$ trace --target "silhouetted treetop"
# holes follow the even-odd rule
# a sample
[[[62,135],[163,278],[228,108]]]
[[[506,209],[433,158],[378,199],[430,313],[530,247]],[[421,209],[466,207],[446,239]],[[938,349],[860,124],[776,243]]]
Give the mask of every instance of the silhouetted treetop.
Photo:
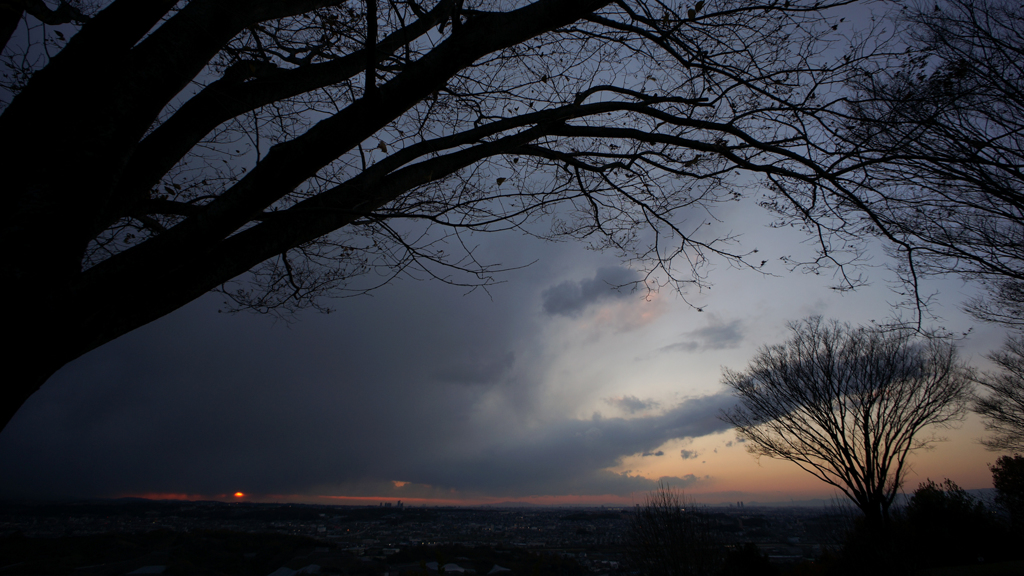
[[[935,436],[922,436],[927,427],[955,424],[964,416],[971,385],[971,373],[957,357],[955,346],[938,339],[916,339],[910,330],[884,331],[812,317],[789,325],[791,337],[783,343],[762,347],[743,371],[725,370],[722,381],[736,393],[738,405],[721,416],[747,440],[750,453],[790,461],[822,481],[838,488],[861,509],[872,532],[883,532],[889,520],[889,511],[907,473],[909,455],[935,441]]]

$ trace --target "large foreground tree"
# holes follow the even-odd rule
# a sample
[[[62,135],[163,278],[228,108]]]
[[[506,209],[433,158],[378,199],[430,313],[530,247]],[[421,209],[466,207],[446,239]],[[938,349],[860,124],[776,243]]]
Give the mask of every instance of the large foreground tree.
[[[878,331],[814,317],[788,325],[793,336],[785,343],[762,347],[743,372],[726,369],[722,380],[735,391],[739,405],[723,414],[723,419],[735,426],[739,434],[750,441],[748,449],[752,454],[791,461],[817,478],[839,489],[861,509],[871,533],[879,534],[889,522],[889,510],[907,472],[909,454],[934,442],[934,436],[920,436],[927,427],[958,422],[964,414],[971,387],[971,373],[957,358],[955,346],[937,339],[916,340],[910,331]]]
[[[473,258],[465,233],[505,229],[585,238],[597,247],[613,249],[669,282],[702,284],[706,259],[714,254],[756,268],[722,238],[700,233],[714,204],[740,198],[731,176],[739,169],[818,187],[823,176],[803,113],[818,109],[842,74],[835,62],[820,57],[836,24],[821,13],[830,3],[720,0],[682,4],[640,0],[348,0],[131,0],[58,2],[4,2],[0,39],[5,41],[5,108],[0,119],[0,137],[6,145],[0,241],[8,250],[2,272],[11,345],[5,346],[0,421],[4,426],[28,397],[64,364],[209,292],[220,289],[236,308],[285,311],[321,304],[319,297],[368,286],[346,284],[361,274],[413,271],[463,283],[488,283],[494,270]]]

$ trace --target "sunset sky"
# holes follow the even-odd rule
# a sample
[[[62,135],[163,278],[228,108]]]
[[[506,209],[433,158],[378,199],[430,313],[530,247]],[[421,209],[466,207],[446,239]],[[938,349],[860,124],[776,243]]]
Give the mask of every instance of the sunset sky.
[[[401,500],[412,505],[472,505],[517,502],[551,505],[631,505],[664,482],[705,503],[776,503],[833,497],[837,491],[787,462],[753,458],[743,440],[718,417],[736,401],[720,382],[724,367],[742,371],[759,347],[788,339],[786,324],[815,314],[856,324],[889,321],[902,296],[881,246],[869,247],[868,258],[850,272],[866,276],[868,285],[850,293],[835,290],[836,276],[789,269],[786,262],[814,260],[815,247],[800,229],[770,227],[773,217],[757,204],[765,198],[757,182],[737,179],[742,198],[707,211],[698,206],[678,210],[682,230],[700,230],[704,240],[737,236],[736,253],[758,250],[752,262],[766,261],[757,271],[712,258],[706,288],[613,290],[642,277],[639,265],[573,242],[545,242],[516,231],[462,236],[478,261],[510,269],[486,290],[455,286],[417,274],[401,275],[367,295],[332,301],[330,315],[307,310],[285,319],[248,313],[222,314],[223,296],[208,295],[65,366],[30,399],[0,435],[0,500],[133,497],[354,504]],[[966,489],[991,488],[989,465],[999,456],[977,443],[986,431],[973,414],[956,428],[924,431],[942,440],[914,455],[904,488],[909,492],[926,479],[951,479]],[[980,369],[991,368],[984,356],[1002,346],[1006,330],[974,321],[960,308],[978,289],[955,278],[926,280],[922,291],[934,301],[925,325],[958,334],[961,357]],[[843,35],[874,20],[863,4],[836,11]],[[365,141],[359,157],[380,161],[388,147],[376,138]],[[385,279],[371,274],[366,286]]]
[[[769,276],[715,262],[709,290],[684,292],[691,306],[669,288],[652,294],[611,291],[607,286],[637,275],[612,255],[592,252],[575,243],[547,243],[512,233],[471,237],[480,260],[512,266],[538,262],[501,276],[505,283],[474,293],[438,282],[400,278],[369,296],[336,301],[334,314],[300,313],[291,323],[251,314],[217,314],[221,299],[212,294],[66,366],[30,400],[0,437],[0,498],[118,497],[209,498],[351,504],[401,499],[412,504],[471,504],[519,501],[546,504],[627,504],[638,501],[662,479],[704,502],[773,502],[830,497],[835,491],[787,462],[754,459],[717,415],[733,401],[720,382],[722,366],[741,369],[760,345],[786,339],[786,322],[817,314],[855,323],[886,320],[895,296],[881,252],[862,270],[873,283],[847,295],[828,289],[834,278],[787,271],[779,257],[811,254],[799,231],[767,229],[770,217],[755,205],[756,189],[747,198],[716,213],[715,231],[742,233],[742,247],[760,249]],[[985,431],[973,416],[959,429],[934,431],[948,440],[914,456],[906,487],[912,489],[922,480],[948,477],[967,489],[991,486],[987,465],[998,457],[975,442]],[[957,308],[974,288],[953,278],[927,285],[938,297],[936,326],[971,334],[961,342],[961,354],[979,367],[1005,336],[999,328],[975,323]]]

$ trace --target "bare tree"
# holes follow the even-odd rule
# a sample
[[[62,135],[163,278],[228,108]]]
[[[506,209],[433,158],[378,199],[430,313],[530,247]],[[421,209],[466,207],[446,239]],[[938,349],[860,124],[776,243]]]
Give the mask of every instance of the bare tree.
[[[889,59],[861,60],[849,69],[849,105],[823,110],[821,125],[834,143],[832,172],[837,176],[828,194],[809,187],[781,187],[774,196],[778,210],[786,220],[800,221],[825,237],[820,243],[823,254],[840,246],[863,245],[866,239],[881,238],[897,263],[896,270],[905,285],[906,302],[916,308],[918,321],[926,312],[929,295],[921,292],[920,279],[931,276],[957,275],[986,287],[989,297],[971,300],[966,308],[979,318],[1021,328],[1024,303],[1024,65],[1024,8],[1019,2],[1007,0],[924,0],[902,4],[895,18],[893,35],[879,41],[907,48]]]
[[[716,256],[756,270],[764,261],[707,230],[716,204],[740,199],[734,175],[741,171],[816,185],[826,176],[800,115],[817,109],[845,75],[823,56],[835,25],[821,11],[853,0],[667,2],[640,0],[363,0],[190,0],[31,2],[12,3],[19,25],[5,48],[0,138],[7,143],[0,244],[10,248],[1,273],[14,345],[5,347],[0,422],[5,424],[32,393],[66,363],[213,290],[225,294],[230,308],[272,312],[326,306],[320,297],[361,292],[402,273],[476,286],[492,282],[496,267],[474,259],[472,233],[512,229],[545,237],[573,237],[616,252],[658,283],[704,286],[708,259]]]
[[[734,390],[740,403],[722,417],[736,427],[740,435],[750,441],[748,449],[752,454],[791,461],[817,478],[839,489],[861,509],[871,532],[883,530],[889,519],[889,510],[907,472],[909,454],[936,441],[934,436],[920,436],[925,427],[955,423],[964,416],[971,383],[970,372],[957,358],[955,346],[937,339],[915,340],[910,331],[879,331],[814,317],[788,325],[793,336],[785,343],[762,347],[744,371],[725,370],[723,382]]]
[[[685,496],[683,492],[661,483],[658,489],[647,495],[643,504],[637,504],[629,520],[626,550],[631,564],[643,574],[651,576],[698,576],[712,574],[721,562],[721,549],[716,537],[714,523],[707,511]]]
[[[986,430],[994,434],[980,441],[990,450],[1016,452],[1024,451],[1024,337],[1018,336],[1008,338],[1001,350],[987,356],[1000,367],[998,372],[983,374],[977,381],[986,390],[987,394],[976,398],[973,409],[984,418]]]

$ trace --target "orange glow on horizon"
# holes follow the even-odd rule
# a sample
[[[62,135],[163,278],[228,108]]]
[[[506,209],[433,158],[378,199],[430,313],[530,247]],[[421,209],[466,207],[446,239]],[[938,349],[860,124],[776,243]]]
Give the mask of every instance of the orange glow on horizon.
[[[123,498],[138,498],[150,500],[175,500],[192,501],[216,499],[215,497],[199,494],[177,493],[144,493],[142,494],[134,493],[128,494],[120,494],[116,497]]]
[[[352,506],[375,506],[381,503],[395,503],[400,499],[406,506],[427,507],[469,507],[503,505],[515,506],[519,505],[562,506],[614,506],[630,507],[644,501],[647,492],[637,492],[629,495],[534,495],[518,497],[459,496],[454,494],[452,498],[436,498],[398,497],[394,495],[358,496],[303,494],[267,494],[246,498],[249,503],[289,503]],[[153,500],[203,501],[238,501],[245,493],[237,492],[233,494],[210,495],[157,493],[122,495]],[[764,502],[814,498],[828,498],[832,495],[826,492],[786,491],[775,492],[769,491],[757,500]],[[729,493],[703,493],[687,490],[686,494],[703,503],[716,503],[735,500],[739,497]],[[740,498],[747,499],[752,495],[748,493]]]
[[[724,445],[736,436],[728,432],[720,435],[685,443],[669,443],[659,448],[667,453],[664,458],[631,457],[618,469],[611,469],[612,473],[643,477],[656,481],[664,476],[684,479],[692,473],[695,481],[677,487],[698,502],[713,505],[738,501],[768,503],[785,503],[792,500],[831,499],[837,491],[789,462],[767,458],[755,459],[734,443],[731,451]],[[407,506],[425,507],[448,506],[468,507],[501,505],[588,506],[604,505],[629,507],[643,502],[648,493],[644,491],[620,495],[552,495],[496,496],[438,489],[431,491],[416,483],[404,481],[390,481],[388,485],[402,490],[381,490],[382,494],[370,496],[355,496],[319,494],[270,494],[258,491],[254,493],[201,494],[189,493],[122,493],[115,496],[161,500],[243,502],[252,503],[282,503],[363,506],[377,506],[380,502],[395,504],[399,499]],[[910,493],[924,480],[949,478],[965,489],[991,488],[991,476],[988,466],[998,455],[980,449],[974,439],[985,436],[984,426],[979,418],[971,416],[961,429],[950,431],[951,441],[938,443],[931,449],[915,454],[911,460],[913,467],[905,480],[903,490]],[[704,452],[700,459],[681,460],[678,455],[683,447]],[[415,487],[423,497],[401,494]]]
[[[303,495],[274,495],[267,498],[283,501],[346,505],[371,505],[381,502],[395,502],[400,500],[407,505],[422,506],[485,506],[506,503],[510,505],[547,505],[551,506],[568,505],[600,505],[604,504],[630,506],[636,502],[634,496],[600,495],[559,495],[555,496],[537,495],[518,497],[470,497],[436,498],[398,497],[394,495],[382,496]]]

